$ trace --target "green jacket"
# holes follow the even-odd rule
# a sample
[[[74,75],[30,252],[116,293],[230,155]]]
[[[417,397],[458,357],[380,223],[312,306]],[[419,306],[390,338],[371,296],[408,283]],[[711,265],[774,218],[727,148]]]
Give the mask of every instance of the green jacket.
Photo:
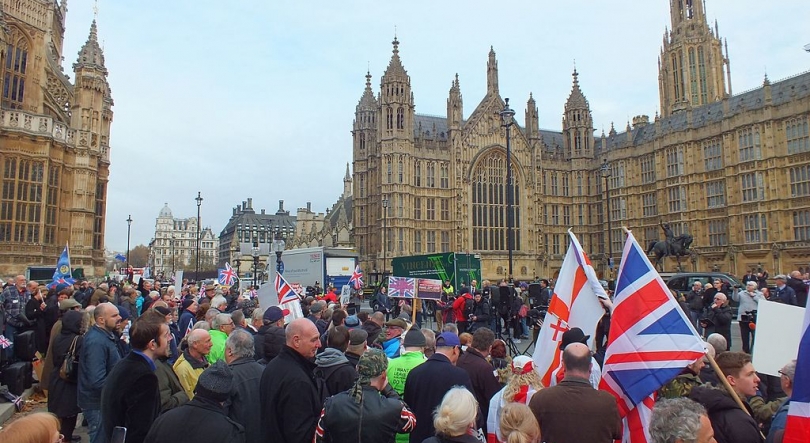
[[[224,361],[225,343],[227,339],[227,335],[223,332],[218,330],[210,330],[209,333],[211,337],[212,345],[211,349],[209,353],[206,357],[210,364],[213,364],[218,361]]]
[[[683,373],[679,375],[674,379],[659,389],[659,397],[666,398],[671,398],[688,397],[692,389],[703,384],[699,377],[690,372],[688,373]]]
[[[399,358],[390,359],[387,370],[387,375],[389,382],[392,387],[400,396],[404,395],[404,390],[406,378],[412,369],[426,361],[424,354],[420,351],[412,351],[401,354]]]

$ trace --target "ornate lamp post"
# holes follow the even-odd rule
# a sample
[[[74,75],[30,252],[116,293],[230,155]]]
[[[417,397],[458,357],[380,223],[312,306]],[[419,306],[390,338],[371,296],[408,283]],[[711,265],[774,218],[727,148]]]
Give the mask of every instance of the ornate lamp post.
[[[613,262],[612,261],[612,242],[610,206],[610,200],[609,179],[611,176],[610,166],[605,158],[600,169],[602,175],[605,179],[606,206],[608,245],[606,250],[611,277],[612,277]]]
[[[257,284],[258,265],[260,256],[260,249],[258,245],[258,240],[254,240],[252,249],[251,249],[253,260],[253,286],[255,287]]]
[[[501,118],[502,124],[506,131],[506,155],[507,159],[506,166],[506,192],[507,214],[507,238],[508,260],[508,278],[511,283],[513,276],[513,255],[514,243],[513,238],[514,216],[514,193],[511,160],[511,151],[510,128],[514,123],[515,111],[509,108],[509,99],[505,97],[505,104],[504,108],[499,114]]]
[[[198,195],[195,199],[197,204],[197,222],[196,245],[196,260],[195,277],[195,281],[199,281],[200,255],[200,209],[203,199],[200,192],[198,190]]]
[[[383,223],[384,221],[383,230],[383,267],[382,276],[384,280],[386,274],[387,262],[387,212],[389,201],[385,195],[382,200],[383,214]]]
[[[127,245],[126,262],[126,266],[127,272],[128,274],[129,264],[130,244],[131,224],[133,220],[131,219],[131,215],[128,215],[128,217],[126,220],[128,224],[127,239]]]
[[[175,237],[173,234],[170,239],[170,250],[172,262],[171,275],[173,276],[175,273],[175,253],[174,251]]]
[[[271,246],[276,255],[276,272],[279,274],[283,273],[282,266],[282,262],[281,258],[283,253],[285,249],[285,242],[281,235],[279,231],[276,231],[274,239]]]

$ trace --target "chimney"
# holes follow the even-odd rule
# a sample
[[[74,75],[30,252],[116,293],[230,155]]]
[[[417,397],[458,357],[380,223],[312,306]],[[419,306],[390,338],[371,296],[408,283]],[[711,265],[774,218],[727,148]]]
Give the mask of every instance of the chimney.
[[[236,210],[237,213],[241,214],[242,210],[242,205],[237,205]]]
[[[279,200],[279,211],[282,212],[284,211],[283,206],[284,200]]]
[[[306,206],[307,212],[311,212],[311,202],[307,202]]]
[[[237,212],[237,208],[233,208],[233,214],[231,215],[235,216]]]
[[[242,208],[245,210],[249,209],[247,207],[246,201],[242,201]]]
[[[252,198],[248,198],[247,201],[247,209],[252,209]]]
[[[261,215],[265,215],[265,209],[261,209]]]

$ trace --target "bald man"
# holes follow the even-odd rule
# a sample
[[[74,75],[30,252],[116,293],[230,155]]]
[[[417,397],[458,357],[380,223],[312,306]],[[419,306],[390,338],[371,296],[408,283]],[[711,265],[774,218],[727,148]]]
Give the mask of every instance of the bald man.
[[[713,333],[717,333],[723,336],[726,340],[727,347],[725,350],[730,350],[731,346],[731,326],[733,315],[733,311],[729,305],[726,295],[718,291],[713,297],[712,303],[709,307],[707,313],[704,323],[707,336]]]
[[[314,357],[320,345],[320,334],[314,323],[305,317],[293,321],[286,327],[286,342],[280,353],[265,367],[260,384],[261,415],[266,418],[262,428],[262,442],[279,441],[287,443],[311,443],[314,434],[316,422],[320,414],[323,400],[320,396],[313,373],[315,368]]]
[[[610,443],[614,440],[621,439],[622,426],[615,398],[607,392],[593,389],[589,381],[589,377],[592,363],[590,349],[584,343],[572,343],[565,347],[563,354],[563,363],[565,378],[559,384],[542,390],[533,395],[529,405],[540,425],[542,437],[540,441],[552,441],[556,443],[573,443],[577,442]]]

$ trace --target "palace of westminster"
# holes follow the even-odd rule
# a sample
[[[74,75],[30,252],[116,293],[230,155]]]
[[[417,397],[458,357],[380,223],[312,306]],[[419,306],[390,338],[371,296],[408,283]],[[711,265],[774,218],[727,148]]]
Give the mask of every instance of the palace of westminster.
[[[686,232],[694,237],[692,254],[682,259],[681,270],[720,271],[740,275],[750,268],[784,271],[807,268],[810,261],[810,136],[807,129],[810,112],[810,71],[772,84],[766,77],[760,88],[733,96],[728,51],[717,31],[708,25],[703,0],[670,0],[671,27],[665,34],[659,60],[660,117],[636,116],[623,132],[613,129],[596,137],[588,101],[574,71],[571,93],[563,108],[562,131],[539,130],[537,106],[530,93],[525,106],[525,126],[511,125],[511,158],[514,181],[514,218],[513,277],[518,280],[556,276],[568,245],[567,230],[572,227],[601,277],[611,278],[610,257],[617,266],[625,239],[621,226],[629,227],[643,247],[664,237],[659,222],[670,223],[676,236]],[[499,92],[497,59],[493,50],[488,54],[486,94],[465,120],[458,76],[453,80],[447,98],[447,118],[415,114],[413,90],[395,38],[391,58],[375,97],[370,74],[355,113],[353,128],[353,190],[352,215],[354,239],[364,270],[390,270],[390,257],[437,252],[471,252],[481,254],[483,278],[507,278],[506,132],[499,114],[506,105]],[[676,260],[668,258],[664,270],[675,271]]]
[[[511,125],[511,162],[514,179],[514,217],[513,278],[520,280],[556,275],[567,247],[566,231],[572,226],[601,276],[610,278],[609,258],[618,263],[624,240],[621,226],[630,228],[643,244],[663,238],[659,223],[670,223],[676,235],[689,232],[694,238],[692,254],[682,260],[682,269],[715,270],[741,275],[749,267],[783,271],[810,267],[810,71],[773,83],[766,78],[760,88],[733,96],[727,47],[707,21],[702,0],[670,0],[672,26],[665,33],[659,60],[660,115],[635,117],[621,133],[614,129],[595,136],[591,111],[575,70],[570,96],[564,105],[561,131],[540,130],[536,103],[529,93],[525,108],[525,125]],[[499,114],[507,105],[499,92],[497,59],[492,49],[488,55],[486,93],[465,120],[459,77],[452,80],[447,100],[447,118],[415,114],[414,94],[395,38],[392,56],[375,95],[370,74],[356,110],[352,133],[352,173],[345,176],[343,195],[325,216],[303,208],[293,217],[280,206],[275,226],[295,231],[287,246],[355,246],[367,274],[390,270],[391,257],[453,251],[481,254],[484,278],[507,277],[506,132]],[[113,101],[95,21],[73,65],[72,81],[63,71],[66,0],[0,0],[0,249],[0,274],[8,274],[30,265],[52,266],[65,244],[70,243],[72,266],[83,267],[87,276],[104,275],[104,239]],[[211,255],[233,260],[234,240],[218,241],[209,233]],[[237,208],[229,227],[245,214],[262,218],[250,208]],[[664,270],[674,270],[675,260],[668,259]]]

